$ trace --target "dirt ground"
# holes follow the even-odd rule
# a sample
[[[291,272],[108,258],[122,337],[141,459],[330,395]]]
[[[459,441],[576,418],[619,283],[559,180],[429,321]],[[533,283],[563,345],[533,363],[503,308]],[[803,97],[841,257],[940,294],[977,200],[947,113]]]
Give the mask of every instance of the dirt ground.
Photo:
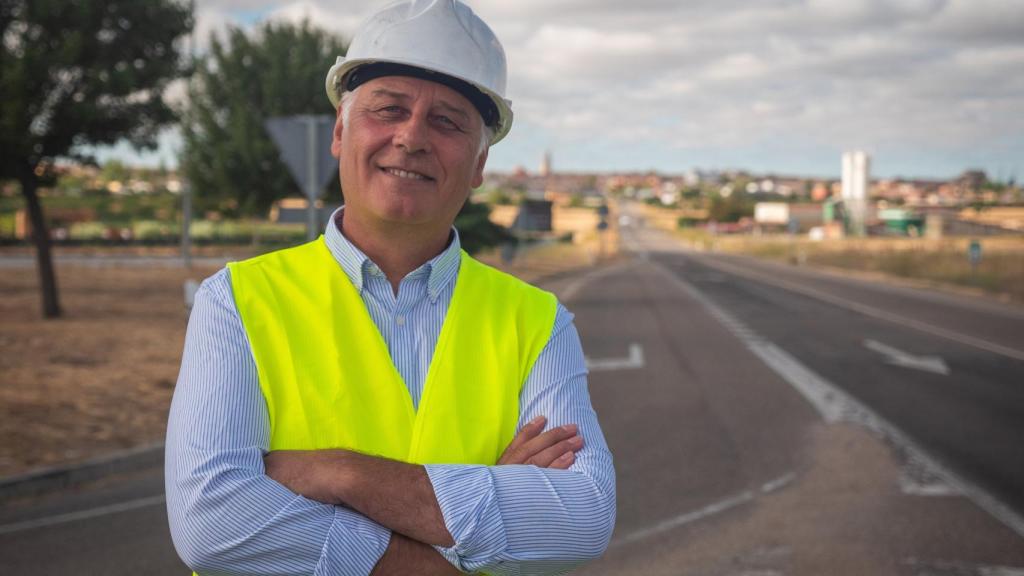
[[[213,273],[214,269],[160,269],[60,267],[57,271],[64,316],[58,320],[42,321],[36,269],[0,269],[0,458],[0,477],[58,464],[88,459],[104,453],[161,441],[176,377],[188,318],[183,299],[183,283],[190,278],[200,279]]]
[[[0,268],[0,479],[38,469],[86,460],[120,450],[161,442],[165,433],[167,415],[178,372],[188,317],[184,304],[183,285],[187,279],[201,280],[215,272],[216,268],[148,268],[60,266],[57,273],[64,317],[46,322],[41,319],[37,274],[34,268]],[[504,268],[529,281],[592,264],[597,256],[593,243],[557,244],[531,251]],[[481,255],[481,259],[493,265],[502,265],[498,253]]]

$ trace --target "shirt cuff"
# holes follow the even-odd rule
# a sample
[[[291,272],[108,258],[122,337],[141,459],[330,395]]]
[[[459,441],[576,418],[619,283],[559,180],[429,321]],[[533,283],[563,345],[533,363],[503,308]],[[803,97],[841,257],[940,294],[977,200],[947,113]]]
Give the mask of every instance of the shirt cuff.
[[[427,473],[432,485],[447,528],[455,543],[451,548],[437,547],[438,551],[457,568],[464,572],[473,572],[493,562],[508,546],[500,508],[497,501],[491,467],[476,465],[425,465]]]
[[[314,572],[315,576],[337,575],[348,576],[363,576],[371,572],[385,552],[390,541],[391,531],[357,513],[340,507],[335,507],[333,521],[326,540],[321,558]]]

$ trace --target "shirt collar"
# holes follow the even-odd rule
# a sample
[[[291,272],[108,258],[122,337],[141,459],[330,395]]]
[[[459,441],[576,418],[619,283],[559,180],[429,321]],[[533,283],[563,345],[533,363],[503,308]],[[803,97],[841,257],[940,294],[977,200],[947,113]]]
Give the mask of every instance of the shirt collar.
[[[366,277],[381,274],[380,270],[374,262],[342,234],[340,226],[343,215],[344,205],[333,212],[325,229],[324,237],[326,245],[356,289],[361,294],[365,284]],[[451,240],[445,250],[409,274],[407,278],[427,273],[427,293],[431,303],[435,302],[444,288],[455,280],[461,261],[461,244],[458,232],[453,226]]]

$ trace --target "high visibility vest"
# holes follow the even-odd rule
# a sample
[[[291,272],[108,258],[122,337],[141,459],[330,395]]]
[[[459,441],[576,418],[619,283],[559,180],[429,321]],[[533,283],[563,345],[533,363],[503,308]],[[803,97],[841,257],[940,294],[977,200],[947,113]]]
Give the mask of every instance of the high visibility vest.
[[[359,294],[321,238],[312,242],[228,265],[235,302],[250,343],[269,414],[271,450],[344,448],[412,463],[495,464],[515,434],[519,413],[519,391],[552,332],[558,300],[550,294],[476,261],[462,251],[460,267],[449,306],[427,374],[418,408],[414,408],[409,392],[390,357],[389,351]]]

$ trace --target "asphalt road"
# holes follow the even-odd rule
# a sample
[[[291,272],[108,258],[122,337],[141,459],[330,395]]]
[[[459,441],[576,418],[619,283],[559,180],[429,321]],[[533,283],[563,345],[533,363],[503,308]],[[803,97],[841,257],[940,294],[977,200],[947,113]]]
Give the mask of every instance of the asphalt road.
[[[903,574],[915,576],[1024,575],[1024,533],[1014,523],[1024,512],[1024,315],[1017,309],[977,300],[880,285],[722,256],[684,251],[657,232],[627,228],[622,235],[632,254],[611,265],[549,284],[574,313],[591,366],[590,393],[616,460],[619,491],[618,523],[608,554],[581,571],[590,574]],[[162,471],[145,469],[132,477],[112,478],[105,484],[0,510],[0,572],[28,574],[186,574],[170,544],[162,498]]]

